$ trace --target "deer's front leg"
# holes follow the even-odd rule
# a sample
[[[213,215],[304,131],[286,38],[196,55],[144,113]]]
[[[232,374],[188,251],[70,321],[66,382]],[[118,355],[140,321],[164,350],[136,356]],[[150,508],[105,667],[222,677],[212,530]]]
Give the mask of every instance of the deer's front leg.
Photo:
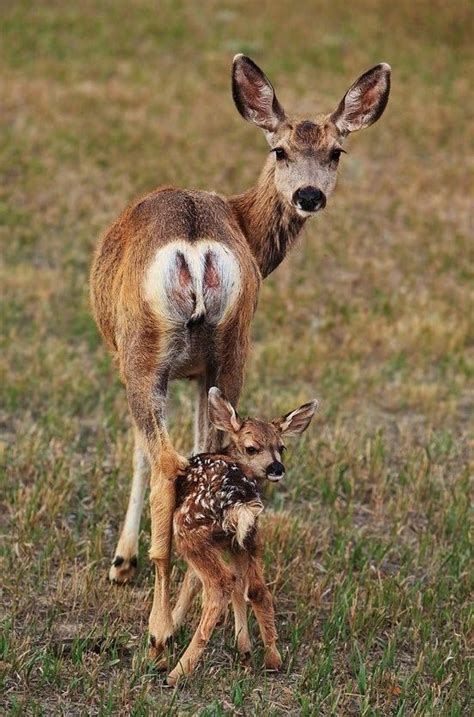
[[[216,370],[216,385],[224,394],[233,406],[237,407],[244,380],[245,363],[248,351],[248,336],[245,332],[241,332],[238,327],[232,326],[224,332],[217,343]],[[217,452],[222,449],[223,432],[216,429],[208,418],[208,430],[206,438],[206,451]],[[241,345],[236,348],[234,332],[240,331]]]
[[[214,385],[215,378],[211,370],[208,375],[198,379],[197,394],[195,406],[194,441],[193,455],[206,451],[208,433],[210,424],[208,414],[208,392],[210,387]]]

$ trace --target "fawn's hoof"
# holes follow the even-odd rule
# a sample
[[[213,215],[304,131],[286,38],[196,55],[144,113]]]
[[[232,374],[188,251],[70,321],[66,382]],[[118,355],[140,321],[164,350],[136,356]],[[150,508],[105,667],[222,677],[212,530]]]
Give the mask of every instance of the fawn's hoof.
[[[175,687],[178,683],[181,680],[192,673],[194,668],[189,664],[185,664],[178,662],[173,669],[168,675],[166,680],[166,684],[171,687]]]
[[[282,665],[282,659],[279,652],[276,648],[272,648],[266,652],[264,661],[265,667],[268,670],[275,671],[279,671]]]
[[[182,672],[174,670],[168,674],[166,681],[166,684],[171,687],[175,687],[177,684],[179,679],[182,675]]]
[[[242,667],[247,668],[251,667],[252,663],[252,655],[251,651],[246,651],[244,652],[240,652],[240,663]]]
[[[134,555],[128,559],[125,558],[119,555],[116,555],[109,571],[109,580],[114,583],[123,584],[131,581],[136,574],[138,563],[138,559],[136,555]]]

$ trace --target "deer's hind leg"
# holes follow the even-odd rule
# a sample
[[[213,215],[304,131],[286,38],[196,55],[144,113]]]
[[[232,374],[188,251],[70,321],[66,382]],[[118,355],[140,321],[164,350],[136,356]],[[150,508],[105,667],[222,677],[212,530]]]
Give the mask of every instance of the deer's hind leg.
[[[173,634],[173,627],[169,593],[172,520],[175,507],[175,478],[187,465],[187,460],[179,456],[173,447],[166,426],[166,399],[172,358],[165,337],[159,335],[158,330],[144,327],[127,337],[128,350],[121,355],[121,370],[126,384],[129,406],[142,443],[146,450],[151,469],[150,492],[151,537],[149,555],[155,566],[155,584],[153,602],[149,620],[150,650],[153,659],[160,656],[167,642]]]
[[[172,617],[175,631],[183,624],[195,598],[201,588],[201,582],[198,576],[192,568],[188,566],[183,580],[177,601],[172,613]]]
[[[138,547],[140,523],[149,471],[150,467],[148,459],[141,443],[138,431],[134,429],[133,477],[126,515],[109,573],[109,578],[112,582],[125,583],[132,579],[136,571],[138,560]]]
[[[235,588],[231,597],[234,616],[235,637],[237,648],[241,656],[243,663],[248,663],[251,653],[251,644],[248,626],[246,593],[247,583],[248,557],[246,553],[241,555],[237,554],[232,556],[232,560],[237,578]]]
[[[265,665],[267,669],[276,670],[280,669],[282,662],[280,654],[276,646],[277,638],[277,633],[275,623],[275,616],[272,596],[265,582],[261,558],[257,556],[253,556],[249,558],[247,575],[248,585],[248,597],[255,615],[258,622],[265,650]]]
[[[193,569],[199,577],[203,586],[203,603],[201,619],[190,643],[175,667],[168,676],[167,683],[174,686],[180,677],[190,674],[194,669],[231,597],[235,584],[235,575],[222,558],[221,553],[215,546],[207,544],[198,551],[195,546],[191,555],[183,551],[183,556],[189,564],[189,570]]]

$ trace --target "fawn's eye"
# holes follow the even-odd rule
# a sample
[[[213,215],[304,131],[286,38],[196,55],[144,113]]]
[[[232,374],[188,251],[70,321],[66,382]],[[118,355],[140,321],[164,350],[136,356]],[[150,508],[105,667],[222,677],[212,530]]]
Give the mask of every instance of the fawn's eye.
[[[274,152],[277,160],[283,160],[287,158],[287,155],[285,151],[282,147],[277,147],[273,150]]]
[[[280,445],[278,448],[278,450],[281,456],[286,451],[286,447],[284,445]]]
[[[333,162],[337,163],[339,161],[341,154],[346,152],[341,148],[335,148],[331,151],[330,156],[330,161]]]
[[[258,453],[258,449],[257,448],[252,446],[248,446],[247,448],[246,446],[246,453],[249,455],[254,455]]]

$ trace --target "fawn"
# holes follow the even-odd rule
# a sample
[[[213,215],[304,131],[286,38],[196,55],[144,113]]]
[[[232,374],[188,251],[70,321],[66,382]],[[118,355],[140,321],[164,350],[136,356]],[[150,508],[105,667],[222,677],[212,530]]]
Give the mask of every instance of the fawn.
[[[174,629],[181,625],[202,583],[204,593],[201,619],[189,646],[168,677],[168,684],[175,685],[180,676],[193,671],[220,617],[231,599],[234,613],[237,647],[243,657],[247,658],[251,650],[246,611],[246,600],[250,602],[258,622],[265,649],[265,667],[278,671],[281,665],[281,658],[276,645],[277,636],[272,596],[265,583],[256,521],[263,509],[259,485],[263,479],[280,482],[286,472],[281,458],[284,451],[283,438],[301,434],[308,426],[319,403],[314,400],[275,420],[268,422],[254,418],[241,419],[219,390],[214,387],[209,390],[208,404],[210,420],[225,436],[221,453],[198,454],[192,458],[185,473],[177,478],[177,506],[174,513],[174,532],[177,550],[189,566],[173,615]]]

